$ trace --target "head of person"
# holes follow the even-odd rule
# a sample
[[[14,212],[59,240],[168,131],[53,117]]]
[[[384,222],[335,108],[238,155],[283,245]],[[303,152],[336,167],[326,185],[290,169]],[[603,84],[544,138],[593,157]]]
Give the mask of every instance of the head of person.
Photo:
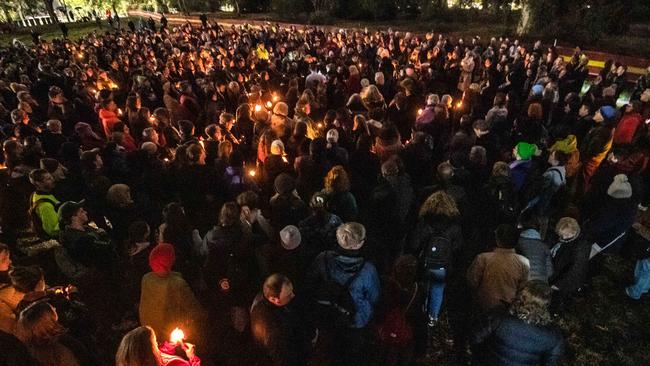
[[[332,168],[327,174],[324,180],[324,186],[326,191],[335,193],[342,192],[346,192],[350,190],[350,181],[346,172],[343,166],[337,165]]]
[[[501,224],[496,228],[495,232],[495,236],[497,247],[507,249],[512,249],[516,246],[518,241],[519,235],[518,231],[511,225],[507,224]]]
[[[595,122],[611,125],[615,123],[618,117],[618,112],[613,106],[606,105],[597,110],[593,118]]]
[[[44,169],[50,173],[56,182],[63,180],[66,176],[67,170],[62,164],[60,164],[58,160],[50,158],[42,158],[39,163],[41,169]]]
[[[50,347],[42,347],[54,343],[67,331],[58,321],[58,315],[54,307],[45,301],[40,301],[34,303],[21,311],[18,320],[16,331],[17,338],[30,347],[36,353],[39,360],[52,358]]]
[[[59,221],[62,226],[69,226],[80,227],[86,224],[89,220],[88,215],[83,206],[86,201],[83,200],[79,202],[69,201],[65,202],[59,207],[58,211]]]
[[[573,241],[581,234],[581,229],[576,219],[569,217],[562,217],[557,223],[555,227],[555,231],[558,237],[559,241],[564,243]]]
[[[566,165],[567,162],[569,157],[566,153],[563,152],[558,150],[554,150],[549,154],[548,163],[552,166],[562,166]]]
[[[99,149],[95,149],[89,150],[82,152],[80,157],[82,168],[89,172],[93,172],[101,170],[104,166],[102,157],[101,157]]]
[[[221,208],[218,219],[219,225],[222,227],[230,227],[236,225],[240,220],[240,209],[236,202],[226,202]]]
[[[296,188],[296,182],[294,178],[290,175],[286,173],[282,173],[275,178],[274,183],[274,188],[277,194],[282,195],[290,195]]]
[[[628,199],[632,197],[633,191],[632,186],[629,181],[627,175],[623,174],[619,174],[614,177],[612,182],[608,188],[607,193],[611,198],[616,199]]]
[[[47,122],[46,126],[48,131],[54,134],[58,134],[61,133],[62,129],[62,125],[61,121],[54,119],[52,119]]]
[[[538,149],[536,145],[524,142],[519,142],[513,150],[513,156],[518,160],[531,160],[533,156],[534,156],[538,153]]]
[[[338,227],[336,232],[337,242],[340,248],[346,251],[356,251],[360,250],[363,246],[366,240],[366,231],[365,227],[361,224],[356,222],[350,222],[342,224]]]
[[[419,217],[432,216],[442,216],[450,218],[458,217],[460,214],[453,198],[448,194],[443,191],[438,191],[429,196],[422,205],[419,212]]]
[[[180,132],[183,137],[188,138],[194,135],[195,128],[194,123],[188,120],[181,120],[178,122],[179,126]]]
[[[292,301],[295,296],[292,282],[289,278],[282,274],[276,274],[278,273],[268,276],[263,285],[263,295],[266,300],[276,306],[281,307],[288,305]]]
[[[9,276],[11,284],[16,291],[26,294],[32,292],[45,290],[45,283],[43,271],[39,266],[35,265],[29,266],[16,266],[9,271]]]
[[[551,317],[548,308],[551,299],[552,293],[551,287],[545,282],[540,280],[534,280],[528,282],[519,290],[515,299],[510,308],[510,314],[514,316],[528,324],[539,326],[548,325],[551,321]]]
[[[130,189],[128,185],[124,184],[113,184],[109,189],[107,193],[106,199],[109,205],[117,208],[130,206],[133,202]]]
[[[186,152],[187,161],[193,165],[205,165],[205,161],[206,155],[204,148],[200,144],[196,143],[192,143],[187,147]]]
[[[37,191],[42,192],[51,192],[55,186],[55,182],[54,178],[51,173],[44,169],[37,169],[30,172],[29,177],[30,182],[33,184]]]
[[[139,220],[135,221],[129,225],[127,233],[128,233],[128,241],[133,244],[138,243],[145,242],[149,242],[151,232],[150,227],[146,221]]]
[[[149,261],[149,265],[153,273],[160,276],[165,276],[171,272],[176,259],[174,246],[172,244],[164,243],[160,243],[154,247],[150,253],[148,260]]]
[[[119,345],[116,355],[116,366],[159,366],[163,364],[159,349],[158,350],[156,335],[152,328],[145,326],[141,326],[132,330],[125,335]]]
[[[11,254],[9,248],[6,244],[2,243],[0,243],[0,272],[7,272],[10,268],[12,263],[11,258]]]
[[[299,247],[301,243],[301,234],[299,230],[296,226],[292,225],[288,225],[282,229],[279,233],[280,238],[282,247],[287,250],[293,250]]]

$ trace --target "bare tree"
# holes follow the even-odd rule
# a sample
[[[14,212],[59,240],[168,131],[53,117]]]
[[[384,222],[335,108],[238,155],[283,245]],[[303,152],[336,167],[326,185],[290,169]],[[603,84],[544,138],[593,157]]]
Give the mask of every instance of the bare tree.
[[[54,8],[53,4],[53,0],[43,0],[46,10],[48,13],[54,24],[55,23],[59,23],[59,21]]]

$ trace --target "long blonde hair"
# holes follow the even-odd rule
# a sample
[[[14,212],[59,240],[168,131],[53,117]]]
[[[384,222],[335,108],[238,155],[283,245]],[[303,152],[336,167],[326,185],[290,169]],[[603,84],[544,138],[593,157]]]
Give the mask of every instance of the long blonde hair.
[[[162,360],[157,346],[156,335],[152,328],[145,326],[141,326],[132,330],[123,337],[116,354],[116,366],[162,366]]]
[[[450,218],[456,217],[460,215],[458,208],[453,198],[443,191],[438,191],[429,196],[422,205],[419,212],[419,217],[423,217],[429,215],[439,215],[446,216]]]
[[[329,193],[334,193],[345,192],[350,190],[350,183],[348,175],[343,166],[337,165],[332,168],[327,174],[324,180],[324,184],[325,190]]]

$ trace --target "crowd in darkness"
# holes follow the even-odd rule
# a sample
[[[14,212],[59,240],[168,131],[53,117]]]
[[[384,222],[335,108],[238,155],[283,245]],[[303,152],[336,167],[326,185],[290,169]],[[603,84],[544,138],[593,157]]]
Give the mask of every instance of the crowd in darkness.
[[[650,260],[645,249],[650,239],[650,170],[650,68],[635,82],[628,82],[626,66],[609,60],[597,76],[589,76],[588,57],[579,47],[568,58],[540,42],[530,45],[507,39],[454,39],[431,33],[419,35],[391,30],[359,31],[273,25],[224,27],[203,17],[201,24],[168,25],[164,16],[160,25],[151,20],[74,39],[40,40],[0,48],[0,136],[2,147],[0,181],[0,364],[61,366],[264,365],[414,365],[429,353],[451,348],[458,365],[557,365],[570,358],[558,321],[577,298],[592,289],[590,279],[602,270],[604,258],[635,251],[634,283],[620,283],[620,294],[637,300],[650,289]],[[616,104],[622,93],[632,96],[623,106]]]

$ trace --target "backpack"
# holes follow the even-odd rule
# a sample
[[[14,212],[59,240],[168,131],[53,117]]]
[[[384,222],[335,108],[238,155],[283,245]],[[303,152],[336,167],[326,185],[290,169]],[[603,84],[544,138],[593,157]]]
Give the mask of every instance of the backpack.
[[[429,238],[426,245],[420,254],[420,260],[426,273],[427,270],[439,269],[448,266],[451,260],[452,246],[450,239],[443,233],[433,233]]]
[[[316,312],[320,316],[321,324],[325,327],[330,327],[340,328],[347,327],[352,324],[356,310],[355,304],[349,290],[350,286],[362,271],[366,261],[362,262],[361,267],[342,285],[334,280],[331,275],[329,260],[335,256],[325,257],[325,278],[318,290],[315,297],[320,310]]]
[[[541,194],[545,187],[545,179],[543,175],[544,172],[539,165],[541,165],[533,161],[533,163],[530,167],[528,173],[522,186],[519,192],[519,201],[522,207],[535,198]]]
[[[49,238],[49,235],[44,231],[43,226],[42,220],[38,214],[37,209],[42,203],[51,203],[55,210],[57,209],[57,204],[53,200],[46,198],[40,198],[34,202],[33,199],[34,194],[31,194],[29,201],[31,202],[29,210],[29,215],[31,222],[32,228],[37,235],[42,238]]]
[[[502,218],[506,221],[513,222],[515,221],[519,213],[519,207],[517,197],[512,186],[512,185],[499,184],[489,187],[489,194]]]
[[[388,311],[382,320],[377,326],[377,336],[380,343],[387,346],[403,348],[409,344],[413,338],[413,332],[412,328],[408,322],[406,316],[417,295],[418,289],[418,283],[415,281],[415,287],[410,300],[406,308],[402,309],[398,306]]]

